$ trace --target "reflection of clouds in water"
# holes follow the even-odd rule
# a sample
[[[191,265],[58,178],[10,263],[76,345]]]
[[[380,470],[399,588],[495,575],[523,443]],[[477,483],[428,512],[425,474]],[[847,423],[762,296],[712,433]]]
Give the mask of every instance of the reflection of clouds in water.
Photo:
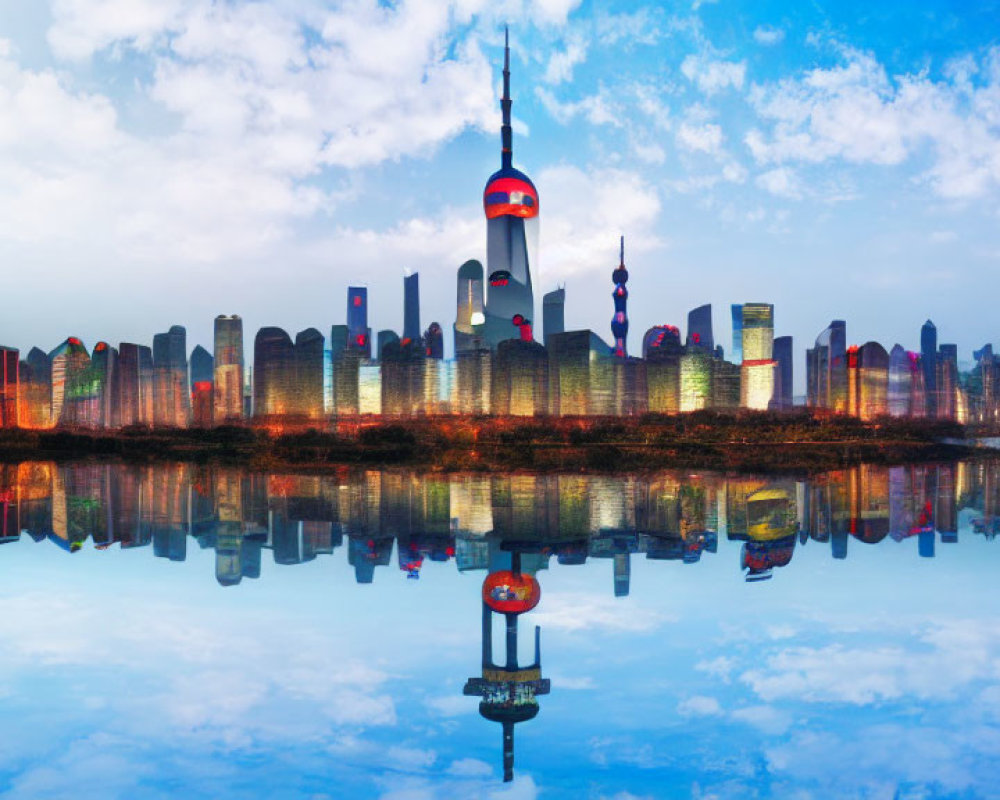
[[[841,702],[863,705],[911,697],[922,700],[951,698],[967,683],[998,678],[996,664],[1000,662],[1000,624],[970,620],[935,623],[907,636],[890,629],[874,639],[869,634],[852,644],[839,643],[818,647],[789,647],[761,657],[763,666],[746,670],[740,678],[765,700],[789,699],[807,702]]]
[[[664,624],[675,621],[670,615],[640,606],[633,598],[616,598],[603,593],[591,594],[580,592],[552,592],[544,594],[542,602],[531,616],[526,618],[546,629],[556,629],[573,632],[594,629],[631,633],[651,631]]]

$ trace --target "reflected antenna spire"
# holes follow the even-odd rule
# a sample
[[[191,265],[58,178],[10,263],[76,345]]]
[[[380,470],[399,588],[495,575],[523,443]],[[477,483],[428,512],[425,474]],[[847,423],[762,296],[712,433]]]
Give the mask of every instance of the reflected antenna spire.
[[[502,168],[512,168],[512,143],[511,110],[509,58],[509,31],[505,25],[505,44],[503,78],[503,94],[501,102],[502,110]]]

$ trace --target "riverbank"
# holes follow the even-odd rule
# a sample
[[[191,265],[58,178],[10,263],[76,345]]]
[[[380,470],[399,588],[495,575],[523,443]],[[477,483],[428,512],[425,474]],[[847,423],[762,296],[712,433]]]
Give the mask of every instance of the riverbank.
[[[323,470],[348,465],[408,464],[442,471],[557,470],[613,471],[671,467],[766,472],[818,472],[864,462],[884,464],[953,459],[982,454],[966,444],[970,434],[959,424],[938,421],[885,419],[870,423],[847,417],[821,417],[802,412],[780,414],[742,411],[733,413],[707,412],[634,418],[569,418],[539,419],[476,417],[444,417],[373,423],[369,418],[342,419],[325,431],[302,426],[226,426],[210,429],[126,429],[119,431],[51,430],[0,430],[0,462],[94,458],[134,461],[173,460],[238,464],[264,469]]]

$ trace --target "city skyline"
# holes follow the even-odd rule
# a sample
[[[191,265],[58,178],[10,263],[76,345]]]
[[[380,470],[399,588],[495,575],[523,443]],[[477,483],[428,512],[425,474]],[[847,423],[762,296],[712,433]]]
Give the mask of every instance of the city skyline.
[[[290,331],[339,323],[343,287],[368,279],[371,329],[399,328],[403,270],[424,272],[421,317],[451,325],[451,292],[430,292],[469,258],[487,262],[477,197],[495,154],[503,22],[512,23],[515,162],[531,174],[546,202],[534,285],[536,338],[540,338],[541,295],[566,284],[566,330],[589,328],[607,338],[606,274],[615,266],[620,234],[629,237],[631,341],[654,324],[679,324],[699,302],[716,306],[715,341],[729,342],[724,307],[749,300],[774,304],[777,331],[795,337],[794,363],[799,366],[824,319],[846,319],[854,343],[875,340],[916,351],[919,320],[933,318],[944,341],[957,342],[960,363],[991,337],[986,305],[959,289],[990,278],[998,249],[994,220],[997,83],[996,24],[988,9],[955,16],[939,5],[857,20],[846,6],[791,11],[772,4],[709,3],[634,10],[569,3],[434,11],[409,3],[394,9],[326,9],[309,2],[252,7],[156,4],[156,10],[114,20],[106,4],[79,2],[31,10],[0,6],[6,111],[13,127],[0,149],[9,177],[3,259],[17,267],[3,342],[22,351],[75,335],[87,342],[143,341],[181,321],[191,344],[212,344],[211,322],[219,312],[239,313],[248,333],[273,324]],[[401,142],[376,125],[367,143],[349,137],[371,109],[335,103],[342,86],[330,79],[339,41],[348,45],[336,65],[346,78],[367,73],[362,45],[379,23],[399,57],[372,73],[372,104],[391,111],[410,138]],[[225,82],[242,58],[251,65],[241,83]],[[379,95],[390,79],[401,83],[396,96]],[[803,394],[804,370],[796,369],[794,394]],[[236,31],[253,45],[235,52]],[[248,113],[255,97],[267,113]]]

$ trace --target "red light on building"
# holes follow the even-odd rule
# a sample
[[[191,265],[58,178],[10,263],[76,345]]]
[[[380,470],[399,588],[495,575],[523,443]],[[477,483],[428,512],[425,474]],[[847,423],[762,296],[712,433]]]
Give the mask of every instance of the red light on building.
[[[699,333],[695,332],[697,333],[692,334],[692,341],[696,344],[700,343],[701,338]]]
[[[104,342],[100,342],[96,345],[95,350],[97,352],[102,352],[107,349],[108,345]]]
[[[485,604],[495,612],[518,614],[526,612],[534,608],[539,602],[541,593],[540,586],[533,576],[521,573],[517,574],[506,570],[489,574],[484,581],[482,589],[482,597]]]
[[[356,344],[360,347],[364,347],[366,344],[367,338],[365,334],[361,334],[355,337]]]
[[[78,346],[83,344],[80,339],[76,337],[68,337],[68,344]]]
[[[355,295],[353,299],[353,303],[354,307],[361,307],[362,303],[362,297],[359,295]]]

